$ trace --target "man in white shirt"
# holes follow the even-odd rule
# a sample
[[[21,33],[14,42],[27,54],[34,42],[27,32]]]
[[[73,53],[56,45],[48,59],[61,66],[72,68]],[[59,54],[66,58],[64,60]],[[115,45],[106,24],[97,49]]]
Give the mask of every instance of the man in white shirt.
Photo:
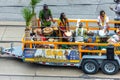
[[[116,20],[120,20],[120,0],[114,0],[116,3],[116,7],[113,9],[111,6],[110,9],[116,13],[115,21]]]
[[[116,18],[115,16],[114,20],[119,21],[120,19],[120,0],[114,0],[115,3],[116,1],[116,7],[113,9],[111,6],[110,9],[116,13]],[[115,28],[119,28],[120,26],[120,24],[115,24]],[[116,31],[115,30],[115,32],[116,32]]]

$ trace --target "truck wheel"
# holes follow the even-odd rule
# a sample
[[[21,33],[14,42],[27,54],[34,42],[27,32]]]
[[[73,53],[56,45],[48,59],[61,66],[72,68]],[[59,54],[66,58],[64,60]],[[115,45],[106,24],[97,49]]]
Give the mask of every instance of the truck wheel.
[[[81,68],[82,66],[82,71],[85,73],[89,74],[93,74],[97,73],[97,72],[99,68],[99,67],[98,63],[94,60],[84,60],[82,63]]]
[[[110,61],[106,60],[108,61],[104,61],[101,67],[102,72],[109,75],[116,74],[118,72],[119,68],[119,66],[117,62],[115,61]]]

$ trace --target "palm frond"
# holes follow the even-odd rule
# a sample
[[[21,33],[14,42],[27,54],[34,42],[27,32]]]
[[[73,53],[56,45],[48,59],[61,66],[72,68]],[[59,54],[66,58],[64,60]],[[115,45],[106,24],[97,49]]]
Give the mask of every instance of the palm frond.
[[[30,5],[33,6],[34,6],[42,0],[31,0]]]
[[[22,14],[26,22],[26,26],[29,26],[32,16],[32,14],[31,10],[27,7],[25,7],[24,9],[23,7]]]
[[[37,6],[37,2],[38,3],[42,0],[31,0],[30,4],[32,8],[32,12],[34,15],[34,11],[36,4]]]

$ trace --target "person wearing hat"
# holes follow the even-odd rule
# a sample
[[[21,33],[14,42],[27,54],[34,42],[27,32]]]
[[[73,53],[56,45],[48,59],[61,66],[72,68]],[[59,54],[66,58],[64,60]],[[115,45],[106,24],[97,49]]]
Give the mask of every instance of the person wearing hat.
[[[75,40],[76,42],[80,41],[84,41],[84,40],[87,36],[88,31],[87,30],[86,28],[83,28],[83,23],[79,22],[81,21],[79,19],[77,22],[77,27],[75,31],[75,37],[76,35]]]
[[[49,9],[47,4],[45,4],[44,3],[43,8],[39,13],[39,18],[41,22],[41,26],[42,30],[44,27],[48,27],[51,26],[51,21],[55,22],[54,21],[52,15],[51,10]]]

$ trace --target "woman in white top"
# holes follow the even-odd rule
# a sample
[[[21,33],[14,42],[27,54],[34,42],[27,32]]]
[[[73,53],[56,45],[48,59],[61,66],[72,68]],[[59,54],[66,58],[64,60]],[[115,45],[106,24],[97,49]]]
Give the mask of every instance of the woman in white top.
[[[97,23],[99,27],[100,30],[104,30],[105,34],[107,32],[109,27],[108,23],[109,21],[109,17],[104,13],[106,12],[102,10],[101,12],[100,10],[100,15],[98,17]]]
[[[98,17],[97,23],[98,21],[98,26],[105,28],[109,26],[108,24],[109,20],[109,17],[104,13],[106,12],[102,10],[101,12],[100,10],[100,15]]]

